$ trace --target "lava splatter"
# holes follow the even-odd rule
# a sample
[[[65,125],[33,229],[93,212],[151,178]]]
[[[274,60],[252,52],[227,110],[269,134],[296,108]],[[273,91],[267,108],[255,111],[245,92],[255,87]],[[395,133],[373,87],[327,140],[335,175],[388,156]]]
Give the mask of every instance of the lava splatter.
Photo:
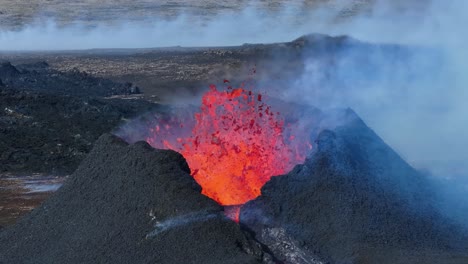
[[[212,85],[202,98],[202,104],[199,112],[195,113],[190,136],[174,138],[169,137],[174,129],[180,128],[183,124],[159,124],[152,129],[152,134],[146,141],[156,148],[172,149],[181,153],[187,160],[193,177],[202,186],[203,194],[226,206],[241,205],[261,195],[261,187],[273,176],[284,174],[293,168],[297,164],[302,163],[311,147],[307,140],[299,142],[297,137],[292,134],[294,128],[290,126],[285,126],[285,121],[281,114],[266,103],[261,94],[256,94],[243,88],[235,88],[229,87],[224,91],[219,91],[216,86]],[[287,134],[284,129],[289,129]]]

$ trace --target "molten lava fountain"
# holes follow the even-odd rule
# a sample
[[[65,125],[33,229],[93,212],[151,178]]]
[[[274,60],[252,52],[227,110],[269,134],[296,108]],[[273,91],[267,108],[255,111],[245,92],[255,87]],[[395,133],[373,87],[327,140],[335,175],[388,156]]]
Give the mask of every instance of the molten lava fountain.
[[[242,88],[233,89],[229,87],[226,91],[219,91],[213,84],[209,91],[204,94],[200,111],[195,116],[190,135],[186,137],[174,138],[174,129],[179,129],[188,124],[159,124],[151,129],[151,135],[146,141],[154,147],[170,149],[180,152],[186,159],[191,170],[191,174],[202,187],[202,193],[224,206],[229,206],[227,212],[230,217],[237,221],[241,205],[261,195],[261,188],[272,176],[284,174],[291,170],[295,165],[303,162],[307,153],[311,148],[311,144],[302,140],[298,143],[298,138],[293,134],[294,126],[285,126],[285,122],[280,113],[275,111],[262,100],[262,95],[253,93]]]

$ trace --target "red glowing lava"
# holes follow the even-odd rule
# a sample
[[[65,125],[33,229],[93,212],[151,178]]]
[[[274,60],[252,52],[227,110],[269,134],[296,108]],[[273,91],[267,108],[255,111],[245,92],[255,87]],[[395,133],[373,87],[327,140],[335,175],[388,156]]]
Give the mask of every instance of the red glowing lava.
[[[200,111],[195,116],[191,134],[186,137],[172,138],[168,137],[172,130],[179,128],[183,124],[167,124],[159,125],[152,129],[152,134],[146,141],[156,148],[166,148],[178,151],[185,157],[191,170],[191,174],[202,187],[203,194],[226,206],[240,205],[259,196],[261,192],[261,187],[273,176],[286,173],[296,165],[303,162],[307,153],[311,147],[307,140],[299,142],[296,136],[292,134],[294,127],[285,126],[285,122],[281,115],[264,102],[261,94],[256,94],[241,88],[233,89],[229,88],[225,91],[219,91],[213,84],[209,91],[204,94]],[[285,133],[287,127],[292,131]]]

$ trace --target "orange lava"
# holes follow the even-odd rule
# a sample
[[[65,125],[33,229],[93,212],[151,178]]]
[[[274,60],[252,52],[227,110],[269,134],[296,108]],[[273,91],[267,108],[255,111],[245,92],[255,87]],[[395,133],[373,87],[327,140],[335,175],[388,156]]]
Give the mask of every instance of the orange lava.
[[[273,176],[280,175],[286,173],[296,165],[303,162],[307,152],[311,147],[307,140],[299,142],[294,135],[285,135],[285,122],[280,113],[276,112],[264,102],[261,94],[256,94],[241,88],[233,89],[229,88],[225,91],[219,91],[213,84],[208,91],[204,94],[200,111],[195,114],[193,127],[189,136],[173,139],[160,137],[165,135],[178,124],[158,126],[152,129],[152,136],[146,140],[155,147],[172,149],[181,153],[186,159],[191,170],[191,174],[202,187],[203,194],[226,206],[241,205],[261,195],[261,187]]]

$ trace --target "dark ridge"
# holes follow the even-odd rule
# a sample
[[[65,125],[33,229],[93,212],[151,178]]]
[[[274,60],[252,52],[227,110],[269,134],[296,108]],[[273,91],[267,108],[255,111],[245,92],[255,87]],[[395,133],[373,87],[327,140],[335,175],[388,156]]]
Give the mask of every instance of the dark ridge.
[[[19,70],[9,62],[2,62],[0,65],[0,77],[4,78],[5,80],[16,77],[20,74]]]
[[[120,83],[112,81],[108,79],[96,77],[92,76],[85,72],[75,69],[71,71],[64,72],[55,70],[50,68],[46,61],[36,62],[37,63],[22,64],[17,67],[13,66],[10,62],[5,62],[0,65],[0,77],[9,88],[24,91],[35,91],[57,95],[78,96],[91,97],[89,96],[100,97],[107,97],[115,95],[122,95],[139,94],[140,90],[137,86],[131,83]]]
[[[353,43],[359,43],[358,41],[348,36],[332,36],[324,34],[314,33],[316,34],[308,34],[300,37],[292,41],[291,44],[302,47],[311,47],[317,45],[322,45],[322,42],[323,43],[327,44],[324,46],[333,47],[334,47],[346,44]]]
[[[272,178],[262,189],[262,195],[242,208],[240,219],[243,224],[255,233],[255,238],[270,248],[274,255],[288,263],[310,263],[300,256],[317,256],[333,263],[468,263],[468,237],[465,230],[441,216],[432,206],[434,196],[429,181],[405,162],[349,109],[345,114],[347,121],[344,125],[321,132],[316,141],[315,153],[302,165],[298,166],[287,175]],[[285,234],[283,239],[292,241],[289,246],[278,245],[277,233]]]
[[[17,68],[23,71],[38,71],[45,70],[49,69],[50,65],[45,61],[39,61],[37,62],[36,62],[20,64],[17,65]]]
[[[188,166],[184,158],[174,151],[153,149],[143,141],[130,145],[113,135],[102,135],[93,149],[74,174],[67,180],[62,188],[41,206],[22,219],[14,226],[3,229],[0,233],[0,263],[259,263],[268,257],[256,242],[243,233],[238,225],[224,217],[221,207],[217,203],[201,194],[201,188],[190,175]]]

